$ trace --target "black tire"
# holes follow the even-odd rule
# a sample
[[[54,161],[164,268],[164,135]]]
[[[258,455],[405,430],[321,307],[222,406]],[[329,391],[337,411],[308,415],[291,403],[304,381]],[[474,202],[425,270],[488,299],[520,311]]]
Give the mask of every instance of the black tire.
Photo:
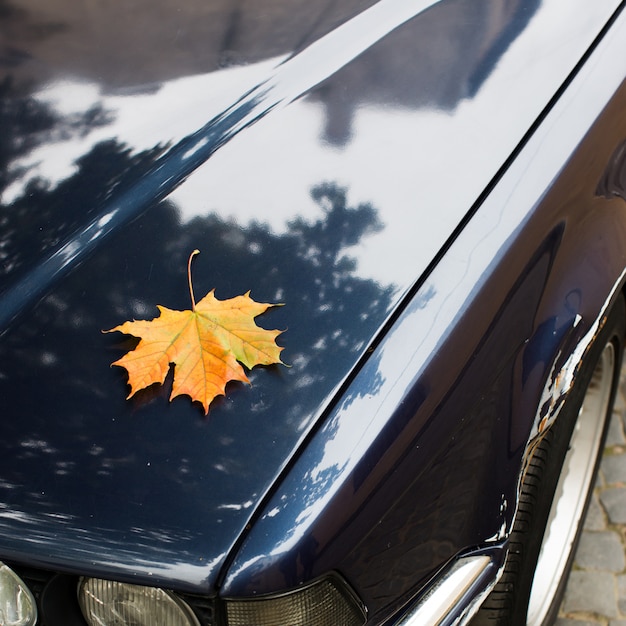
[[[472,621],[472,626],[546,626],[553,623],[558,612],[594,485],[619,378],[626,322],[625,300],[620,296],[585,355],[576,376],[573,388],[557,420],[532,452],[521,486],[518,508],[509,542],[509,547],[503,575]]]

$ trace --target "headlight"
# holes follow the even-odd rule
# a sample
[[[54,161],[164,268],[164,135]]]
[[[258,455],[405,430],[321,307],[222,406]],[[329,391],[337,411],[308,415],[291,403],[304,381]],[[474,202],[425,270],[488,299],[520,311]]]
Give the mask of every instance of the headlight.
[[[3,563],[0,562],[0,623],[4,626],[34,626],[37,619],[36,603],[31,593],[23,581],[8,567]]]
[[[128,584],[92,578],[83,578],[80,583],[78,593],[79,603],[84,616],[90,626],[167,626],[199,626],[198,621],[189,606],[176,596],[162,589]]]
[[[366,617],[364,608],[344,582],[336,577],[323,579],[307,586],[283,594],[252,599],[234,600],[226,600],[227,622],[229,626],[275,626],[279,624],[288,624],[292,626],[359,626],[365,623]]]

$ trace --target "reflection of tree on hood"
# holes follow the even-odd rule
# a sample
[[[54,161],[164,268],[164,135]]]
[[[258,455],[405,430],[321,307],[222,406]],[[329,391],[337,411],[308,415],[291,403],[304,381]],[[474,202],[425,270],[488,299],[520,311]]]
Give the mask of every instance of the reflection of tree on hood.
[[[108,151],[119,151],[118,147],[102,143],[78,162],[78,173],[52,190],[47,180],[37,179],[31,180],[18,198],[8,205],[0,202],[0,291],[6,288],[7,277],[16,275],[25,270],[45,252],[52,250],[75,231],[90,216],[96,215],[103,195],[110,192],[120,175],[119,171],[106,171]],[[110,119],[107,113],[97,106],[79,115],[61,116],[52,111],[49,106],[31,97],[17,95],[10,79],[5,79],[0,86],[0,197],[11,184],[21,179],[28,172],[16,165],[19,159],[41,144],[63,138],[86,135],[92,130],[108,123]],[[126,151],[129,157],[124,169],[148,160],[150,156],[130,157],[130,151]],[[97,188],[101,192],[93,194]]]
[[[0,391],[9,417],[17,411],[24,418],[7,417],[0,425],[5,452],[0,455],[0,474],[11,493],[0,494],[0,501],[9,501],[17,486],[36,510],[40,491],[56,492],[47,482],[60,480],[59,497],[76,502],[81,479],[72,468],[107,477],[119,486],[132,484],[137,454],[168,459],[174,454],[178,469],[161,474],[155,463],[155,479],[163,489],[191,489],[204,475],[199,459],[207,457],[224,469],[224,489],[235,489],[235,482],[260,463],[279,463],[284,450],[310,423],[361,354],[390,311],[391,289],[359,277],[357,264],[348,254],[349,247],[381,227],[371,204],[348,206],[345,190],[329,182],[311,191],[321,210],[318,220],[295,219],[284,233],[275,234],[262,222],[241,225],[212,214],[181,225],[176,207],[168,200],[152,204],[139,217],[114,233],[7,331],[0,346]],[[292,366],[251,371],[252,386],[230,385],[225,399],[215,402],[207,424],[186,397],[167,403],[168,390],[149,389],[133,402],[125,401],[126,373],[109,365],[124,352],[118,338],[100,332],[126,319],[155,317],[157,304],[187,309],[186,258],[194,247],[203,251],[194,262],[194,284],[197,295],[214,288],[221,299],[250,291],[256,299],[286,303],[257,320],[264,326],[285,329],[283,359]],[[21,271],[91,218],[101,202],[153,164],[161,148],[135,155],[114,140],[96,145],[76,163],[76,172],[53,188],[38,179],[10,204],[0,205],[2,250]],[[4,170],[23,152],[10,146],[36,145],[67,123],[33,101],[25,100],[2,136]],[[190,438],[184,459],[171,442],[191,429],[217,428],[218,436]],[[242,423],[258,436],[240,439]],[[41,484],[32,485],[32,467],[36,467]],[[276,442],[271,448],[259,449],[258,440]],[[102,524],[117,512],[102,509]],[[140,436],[147,423],[155,437]],[[21,447],[24,428],[29,432],[28,441]]]

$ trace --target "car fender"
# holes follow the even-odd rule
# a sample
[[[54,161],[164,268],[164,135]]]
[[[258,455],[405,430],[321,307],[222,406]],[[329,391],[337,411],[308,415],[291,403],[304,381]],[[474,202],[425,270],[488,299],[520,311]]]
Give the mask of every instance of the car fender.
[[[473,213],[408,299],[404,308],[343,391],[320,428],[314,432],[243,538],[222,578],[222,595],[230,597],[270,593],[335,568],[345,576],[377,619],[388,619],[389,601],[395,595],[397,607],[417,596],[455,556],[474,549],[491,550],[494,581],[516,507],[516,492],[526,453],[546,411],[555,418],[568,387],[554,384],[572,377],[603,316],[623,286],[626,263],[626,216],[623,197],[596,193],[626,132],[626,123],[620,113],[626,103],[626,87],[620,83],[625,69],[626,21],[622,13],[608,39],[601,43],[477,204]],[[474,460],[488,456],[489,473],[473,475]],[[417,512],[410,510],[418,491],[423,509]],[[405,578],[390,567],[411,569]],[[334,519],[333,527],[319,525],[320,519]]]

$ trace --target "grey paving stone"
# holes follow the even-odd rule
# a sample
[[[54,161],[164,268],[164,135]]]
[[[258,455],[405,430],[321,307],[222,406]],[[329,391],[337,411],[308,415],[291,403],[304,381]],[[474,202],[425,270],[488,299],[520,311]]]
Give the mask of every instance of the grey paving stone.
[[[604,478],[607,484],[626,483],[626,453],[614,454],[605,455],[602,461],[601,465]],[[626,489],[625,491],[625,498],[626,496]]]
[[[611,618],[619,617],[617,602],[616,584],[615,577],[607,572],[571,571],[564,599],[563,608],[565,613],[577,611],[583,611],[605,616]]]
[[[609,622],[609,626],[626,626],[626,620],[620,619],[616,620],[612,620]]]
[[[590,531],[600,531],[606,529],[606,520],[604,512],[599,502],[597,494],[593,493],[584,523],[584,529]]]
[[[609,521],[614,524],[626,524],[626,488],[615,487],[613,488],[609,488],[601,492],[600,496],[600,500],[607,514]]]
[[[553,626],[600,626],[602,622],[587,620],[589,619],[580,620],[568,618],[558,618]]]
[[[584,531],[582,535],[575,557],[575,561],[580,568],[587,569],[605,571],[617,573],[622,572],[626,565],[622,544],[618,533],[612,531],[594,532],[590,532]]]
[[[626,575],[622,575],[617,577],[618,591],[618,605],[620,612],[624,615],[626,615]]]

